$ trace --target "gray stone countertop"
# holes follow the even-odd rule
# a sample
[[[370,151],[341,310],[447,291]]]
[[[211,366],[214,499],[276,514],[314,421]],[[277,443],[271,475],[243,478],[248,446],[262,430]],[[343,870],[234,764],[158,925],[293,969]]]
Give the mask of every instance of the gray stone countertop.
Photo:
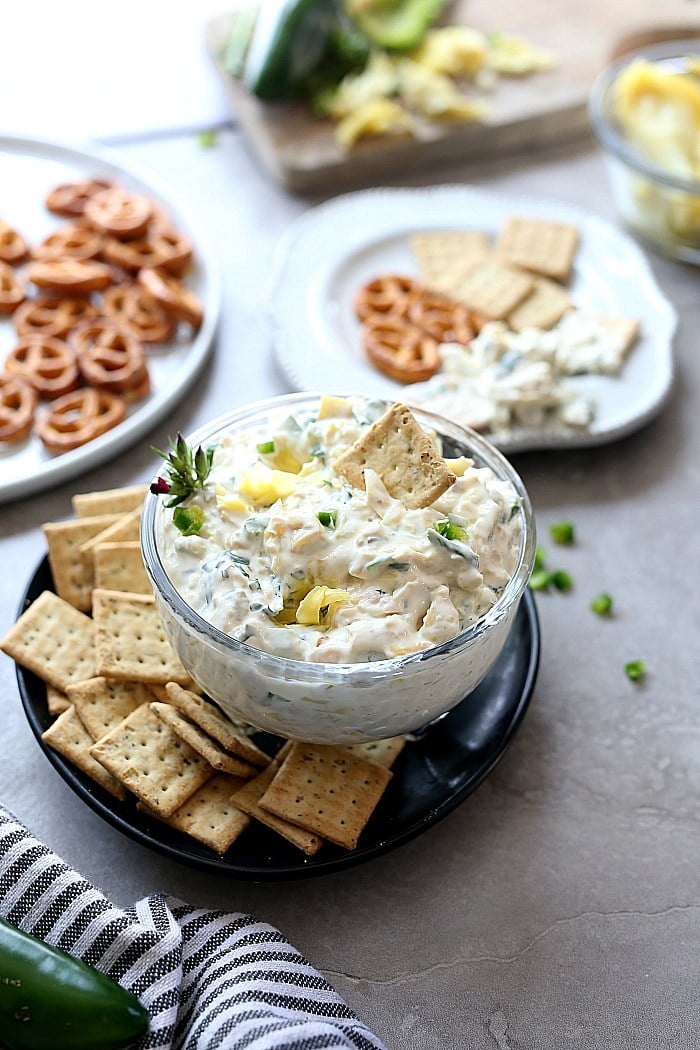
[[[542,631],[542,664],[530,710],[507,754],[481,787],[443,821],[404,846],[363,865],[312,880],[259,884],[197,872],[135,843],[106,824],[69,789],[37,747],[20,705],[13,663],[0,655],[1,718],[0,798],[30,829],[120,905],[159,890],[196,904],[251,912],[276,925],[318,967],[392,1050],[535,1050],[700,1047],[699,947],[700,943],[700,659],[699,630],[700,383],[698,271],[650,256],[658,281],[680,314],[676,351],[678,379],[671,401],[656,420],[628,438],[596,449],[519,454],[513,459],[531,493],[542,543],[575,580],[572,592],[536,596]],[[154,466],[148,447],[241,403],[291,389],[275,363],[262,305],[272,250],[289,222],[317,201],[289,196],[262,174],[235,131],[225,131],[212,149],[203,149],[192,135],[132,144],[121,152],[170,182],[208,229],[224,278],[223,318],[215,354],[182,403],[140,443],[116,461],[50,491],[4,506],[0,521],[2,576],[0,634],[13,622],[23,589],[45,550],[41,523],[69,516],[71,493],[144,481]],[[602,158],[591,143],[431,174],[432,182],[457,181],[497,190],[557,197],[617,222]],[[572,547],[552,549],[547,526],[564,518],[575,523],[577,539]],[[616,615],[605,621],[590,613],[589,600],[602,589],[614,595]],[[630,683],[622,665],[638,657],[648,668],[644,682]],[[427,185],[423,177],[401,179],[401,185]]]

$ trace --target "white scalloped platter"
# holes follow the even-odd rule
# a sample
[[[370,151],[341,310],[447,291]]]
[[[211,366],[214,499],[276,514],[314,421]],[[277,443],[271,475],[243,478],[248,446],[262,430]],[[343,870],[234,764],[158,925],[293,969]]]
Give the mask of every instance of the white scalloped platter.
[[[410,388],[381,375],[364,357],[352,304],[355,293],[365,282],[385,272],[419,275],[408,241],[412,234],[428,230],[478,229],[495,236],[509,215],[518,214],[571,223],[579,228],[581,237],[570,285],[570,295],[578,309],[601,315],[637,317],[641,334],[619,376],[583,375],[567,381],[596,404],[595,418],[587,428],[512,429],[494,441],[505,453],[533,449],[586,447],[616,440],[643,426],[661,410],[671,391],[674,376],[673,339],[677,323],[677,314],[658,286],[642,250],[631,238],[601,218],[557,200],[497,195],[457,184],[421,189],[383,189],[344,194],[307,212],[291,226],[278,245],[268,301],[275,351],[281,365],[296,389],[359,393],[410,400]]]
[[[57,455],[49,454],[35,436],[15,445],[0,446],[0,499],[6,501],[34,494],[83,473],[109,460],[144,436],[187,393],[212,348],[221,308],[220,278],[206,234],[181,202],[151,174],[145,174],[108,151],[75,148],[57,143],[0,136],[0,197],[3,219],[22,234],[31,247],[65,222],[44,207],[45,196],[56,185],[99,175],[155,199],[166,210],[174,226],[193,242],[194,264],[185,282],[204,304],[204,321],[196,333],[181,324],[172,341],[147,352],[152,389],[147,398],[133,405],[126,419],[118,426],[80,448]],[[0,367],[17,336],[10,318],[0,318]]]

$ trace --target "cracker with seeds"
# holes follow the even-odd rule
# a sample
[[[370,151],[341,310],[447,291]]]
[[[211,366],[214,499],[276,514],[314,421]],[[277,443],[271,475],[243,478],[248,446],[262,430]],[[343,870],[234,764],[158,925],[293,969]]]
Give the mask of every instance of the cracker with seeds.
[[[514,330],[519,332],[528,328],[549,329],[559,322],[564,315],[574,305],[565,288],[546,278],[539,277],[534,279],[532,291],[507,317],[507,323]]]
[[[571,224],[544,219],[515,216],[511,216],[506,221],[497,240],[496,252],[504,261],[532,272],[564,282],[569,279],[580,236],[578,228]]]
[[[18,663],[61,692],[65,692],[70,684],[95,675],[94,623],[91,619],[51,591],[44,591],[19,618],[0,642],[0,648]]]
[[[101,676],[97,676],[67,687],[67,696],[93,740],[97,740],[120,723],[138,707],[151,701],[150,691],[143,683],[112,680]]]
[[[429,290],[450,295],[454,288],[470,269],[487,257],[490,250],[489,237],[483,232],[471,230],[449,230],[447,231],[431,231],[415,234],[409,238],[409,244],[417,262],[421,280]]]
[[[67,709],[59,715],[49,728],[42,733],[42,740],[87,775],[98,783],[115,797],[123,801],[127,796],[126,790],[106,769],[91,756],[89,750],[93,743],[93,739],[78,716],[73,706],[69,705]]]
[[[140,523],[141,507],[132,511],[118,516],[116,520],[84,543],[81,548],[83,554],[91,554],[98,544],[113,542],[138,541],[140,537]]]
[[[155,701],[150,704],[152,710],[183,740],[207,761],[215,770],[245,779],[249,779],[257,773],[257,768],[235,756],[229,754],[197,726],[193,724],[184,717],[171,705]]]
[[[399,736],[357,744],[345,745],[345,749],[385,768],[391,768],[396,759],[406,745],[405,737]]]
[[[368,467],[377,473],[391,496],[402,501],[409,508],[428,507],[453,484],[456,478],[446,465],[433,443],[417,422],[408,407],[396,402],[388,411],[367,429],[355,443],[335,460],[334,469],[346,478],[353,487],[365,489],[364,470]]]
[[[250,824],[250,817],[232,803],[231,796],[246,782],[240,778],[219,772],[213,776],[167,819],[167,824],[198,840],[222,856]]]
[[[148,484],[113,489],[74,494],[71,500],[72,507],[75,515],[80,518],[104,514],[124,515],[140,507],[148,490]]]
[[[100,543],[94,547],[93,553],[94,565],[94,586],[98,588],[126,591],[133,593],[153,594],[153,589],[143,562],[140,543],[136,541],[127,541]]]
[[[237,790],[232,796],[231,800],[234,805],[299,848],[308,856],[314,856],[324,844],[320,837],[265,810],[259,804],[260,799],[266,792],[279,768],[281,759],[270,762],[268,767]]]
[[[265,767],[270,760],[270,756],[260,749],[243,731],[227,718],[211,703],[204,700],[189,688],[183,688],[173,681],[165,686],[165,700],[228,751],[254,766]]]
[[[44,524],[43,529],[48,547],[49,562],[56,590],[60,596],[81,611],[89,612],[91,608],[91,596],[94,585],[94,570],[92,556],[84,552],[83,546],[106,528],[119,520],[119,516],[108,514],[75,520]]]
[[[116,679],[161,684],[172,681],[185,685],[190,684],[190,679],[167,639],[153,596],[101,589],[94,589],[93,594],[93,617],[95,625],[96,664],[97,674]]]
[[[306,829],[347,849],[354,849],[362,832],[392,777],[389,770],[340,747],[295,743],[258,803],[262,809]]]
[[[70,707],[71,703],[66,694],[62,691],[47,683],[46,690],[46,697],[49,714],[55,717],[62,713]]]
[[[135,709],[126,719],[90,747],[90,755],[95,759],[129,790],[161,816],[169,817],[181,806],[214,774],[208,763],[175,734],[146,704]]]
[[[529,295],[533,287],[533,280],[532,276],[503,263],[489,259],[472,268],[459,283],[452,294],[469,308],[493,320],[503,320]]]

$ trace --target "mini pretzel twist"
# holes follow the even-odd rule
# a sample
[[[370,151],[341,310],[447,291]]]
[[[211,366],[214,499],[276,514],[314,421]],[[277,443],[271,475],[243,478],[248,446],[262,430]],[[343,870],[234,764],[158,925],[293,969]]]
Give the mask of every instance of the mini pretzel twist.
[[[86,220],[96,229],[103,233],[119,239],[129,240],[141,237],[145,232],[153,213],[152,205],[149,199],[141,194],[133,193],[121,187],[114,186],[99,191],[86,202],[84,213]]]
[[[0,442],[7,443],[18,442],[25,439],[31,431],[37,402],[37,394],[27,382],[21,377],[8,374],[0,374]]]
[[[104,312],[138,338],[142,343],[153,344],[165,342],[173,336],[175,329],[175,322],[140,284],[119,285],[107,290],[103,297]]]
[[[112,184],[107,180],[99,178],[94,178],[72,183],[61,184],[53,188],[49,193],[45,201],[47,209],[53,213],[67,217],[77,217],[83,215],[86,203],[98,192],[109,188]]]
[[[18,231],[2,220],[0,220],[0,261],[13,265],[17,265],[21,263],[28,257],[29,251],[25,241]]]
[[[61,339],[83,318],[95,316],[97,312],[95,306],[86,299],[74,298],[57,298],[42,297],[24,302],[13,315],[13,323],[19,335],[41,334]]]
[[[150,388],[148,369],[141,342],[111,319],[97,318],[78,323],[71,336],[71,341],[76,351],[80,370],[87,382],[100,389],[123,394],[131,400],[137,400],[146,396]]]
[[[47,260],[75,259],[80,260],[95,259],[101,252],[104,240],[101,234],[87,226],[76,223],[71,223],[53,232],[34,248],[32,253],[35,259]]]
[[[408,320],[439,343],[452,342],[467,345],[475,335],[469,311],[466,306],[440,294],[424,291],[415,297],[408,307]]]
[[[36,423],[35,432],[49,451],[57,453],[73,450],[91,441],[123,421],[126,416],[127,405],[125,399],[107,391],[85,387],[60,397],[53,402],[50,411]]]
[[[0,315],[10,315],[25,300],[25,292],[14,270],[8,263],[0,262]]]
[[[421,285],[411,277],[393,274],[385,274],[371,280],[358,291],[355,297],[354,306],[357,317],[363,322],[374,315],[406,316],[412,295],[421,290]]]
[[[400,382],[408,384],[422,381],[428,379],[438,371],[440,364],[437,341],[400,318],[386,317],[368,321],[363,327],[363,345],[368,358],[382,373]]]
[[[8,354],[4,365],[8,373],[22,377],[36,391],[40,398],[53,399],[76,389],[80,384],[80,377],[75,353],[67,343],[56,338],[39,335],[30,335],[21,338]]]
[[[28,277],[38,288],[61,292],[65,295],[83,295],[102,290],[112,284],[112,273],[109,267],[103,263],[91,260],[55,259],[44,261],[38,261],[31,263],[28,269]]]
[[[189,268],[192,257],[192,246],[188,239],[173,229],[153,229],[149,228],[146,235],[136,240],[122,241],[112,237],[106,239],[103,250],[103,257],[109,262],[119,266],[129,272],[134,273],[143,268],[161,267],[176,276],[183,276]]]
[[[139,272],[138,279],[145,289],[172,318],[191,324],[194,328],[199,327],[203,319],[204,313],[202,304],[196,295],[175,277],[161,269],[145,268]]]

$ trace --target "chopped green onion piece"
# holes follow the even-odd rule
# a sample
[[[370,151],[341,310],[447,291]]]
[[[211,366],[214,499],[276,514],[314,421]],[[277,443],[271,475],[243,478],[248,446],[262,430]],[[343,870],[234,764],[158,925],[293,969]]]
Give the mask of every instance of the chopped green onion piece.
[[[320,523],[324,526],[330,528],[335,528],[337,520],[337,512],[336,508],[331,510],[327,510],[319,511],[317,516]]]
[[[549,531],[553,541],[558,544],[563,545],[567,545],[573,543],[575,538],[574,525],[566,520],[561,522],[549,525]]]
[[[256,446],[258,452],[263,455],[275,453],[275,444],[274,440],[270,440],[265,442],[261,443]]]
[[[178,505],[173,512],[173,522],[176,528],[185,536],[199,534],[204,523],[204,513],[202,509],[196,506],[187,508]]]
[[[467,535],[466,530],[448,519],[447,520],[434,522],[432,528],[440,535],[450,540],[466,541]]]
[[[534,591],[547,591],[552,580],[550,573],[544,569],[538,569],[532,573],[529,583],[530,589]]]
[[[538,546],[536,549],[533,566],[533,573],[543,570],[545,566],[546,554],[544,548]]]
[[[551,574],[551,581],[555,588],[560,591],[567,591],[571,589],[573,582],[569,573],[563,570],[557,570]]]
[[[629,661],[624,665],[624,669],[627,676],[631,681],[639,681],[645,676],[645,666],[642,660]]]
[[[199,145],[203,148],[211,148],[215,146],[217,142],[218,136],[216,129],[205,129],[198,132],[197,137]]]
[[[601,593],[592,600],[590,607],[593,612],[600,616],[605,616],[610,614],[613,602],[612,597],[606,593]]]

